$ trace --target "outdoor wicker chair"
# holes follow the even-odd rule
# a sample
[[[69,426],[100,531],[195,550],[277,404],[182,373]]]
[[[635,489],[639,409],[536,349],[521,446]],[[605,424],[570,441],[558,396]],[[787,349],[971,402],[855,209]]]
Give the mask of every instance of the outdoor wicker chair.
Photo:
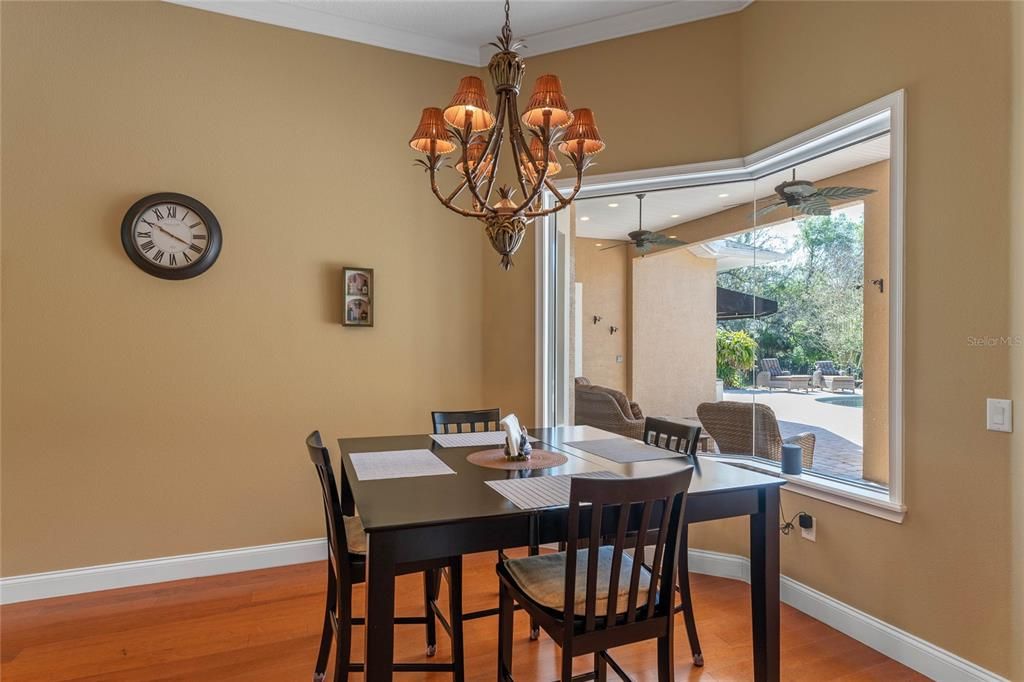
[[[816,361],[812,384],[817,388],[823,389],[833,392],[841,390],[849,391],[853,392],[856,387],[856,380],[853,376],[841,374],[831,360]]]
[[[580,425],[588,425],[642,441],[645,419],[642,411],[636,403],[629,400],[623,392],[610,388],[592,384],[584,377],[577,377],[575,384],[575,424]]]
[[[808,470],[812,466],[816,435],[810,432],[801,433],[784,439],[781,435],[775,413],[769,406],[759,403],[728,401],[701,403],[697,408],[698,417],[704,430],[714,439],[720,452],[728,454],[749,454],[780,462],[783,444],[795,444],[801,446],[803,467]]]

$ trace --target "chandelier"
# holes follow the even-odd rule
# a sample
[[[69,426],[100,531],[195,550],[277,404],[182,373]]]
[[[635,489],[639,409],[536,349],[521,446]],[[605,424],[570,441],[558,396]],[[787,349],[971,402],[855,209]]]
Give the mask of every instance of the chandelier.
[[[589,108],[570,110],[557,75],[540,75],[523,114],[519,115],[517,101],[525,70],[525,60],[515,51],[523,45],[513,39],[509,18],[509,0],[505,0],[505,23],[494,45],[498,50],[487,65],[498,102],[492,113],[481,79],[475,76],[463,77],[449,105],[444,110],[434,107],[425,108],[409,146],[427,156],[417,161],[428,173],[432,192],[444,206],[463,216],[481,219],[491,244],[501,256],[501,267],[507,271],[512,265],[512,256],[522,243],[528,222],[569,207],[581,188],[583,175],[594,155],[605,148]],[[502,146],[506,138],[511,148],[516,184],[522,196],[516,199],[516,186],[496,185]],[[570,162],[576,173],[574,189],[563,196],[551,179],[563,169],[555,153],[556,149]],[[437,175],[446,156],[456,151],[453,168],[459,177],[455,188],[445,195],[438,187]],[[468,208],[454,203],[468,189]],[[547,188],[554,201],[545,208],[542,195]],[[496,189],[497,199],[491,201]]]

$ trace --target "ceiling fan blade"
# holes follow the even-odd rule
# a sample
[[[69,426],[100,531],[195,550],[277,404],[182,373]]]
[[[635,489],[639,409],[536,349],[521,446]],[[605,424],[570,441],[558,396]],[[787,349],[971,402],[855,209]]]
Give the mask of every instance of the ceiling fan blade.
[[[780,201],[761,208],[750,214],[749,218],[759,218],[777,209],[786,205],[785,202]]]
[[[618,244],[600,249],[602,251],[606,251],[612,249],[617,248],[631,244],[631,242],[620,242]]]
[[[687,244],[687,242],[660,234],[656,234],[646,240],[650,243],[661,245],[678,245]]]
[[[875,192],[877,190],[864,188],[841,186],[834,187],[826,187],[818,189],[818,195],[822,196],[828,199],[846,199],[855,198]]]
[[[803,200],[800,205],[800,211],[806,215],[815,216],[827,216],[831,214],[831,208],[826,199],[818,193]]]

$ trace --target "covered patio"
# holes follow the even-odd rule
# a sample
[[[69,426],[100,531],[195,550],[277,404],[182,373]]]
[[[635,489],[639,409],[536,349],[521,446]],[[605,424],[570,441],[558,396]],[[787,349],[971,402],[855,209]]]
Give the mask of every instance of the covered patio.
[[[723,399],[740,402],[757,402],[771,407],[778,419],[780,432],[784,438],[803,432],[813,432],[816,437],[813,470],[817,473],[863,482],[863,408],[856,403],[862,405],[863,397],[860,388],[853,394],[844,395],[821,391],[803,392],[768,391],[752,389],[727,389]]]

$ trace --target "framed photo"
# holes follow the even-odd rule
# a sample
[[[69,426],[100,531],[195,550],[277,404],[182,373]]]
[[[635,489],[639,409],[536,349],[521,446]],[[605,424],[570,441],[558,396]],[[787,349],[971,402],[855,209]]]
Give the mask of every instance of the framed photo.
[[[374,323],[374,279],[373,270],[368,268],[344,267],[343,272],[344,301],[343,320],[343,326],[372,327]]]

